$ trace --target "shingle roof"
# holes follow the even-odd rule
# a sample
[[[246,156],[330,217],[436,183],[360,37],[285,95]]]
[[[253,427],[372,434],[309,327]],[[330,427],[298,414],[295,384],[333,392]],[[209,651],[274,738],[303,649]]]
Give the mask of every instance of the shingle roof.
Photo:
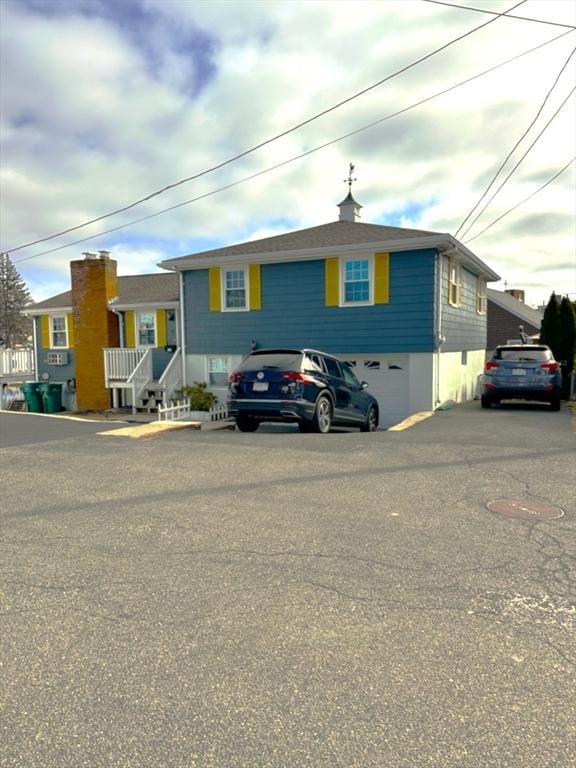
[[[487,289],[487,296],[488,300],[492,301],[502,308],[513,314],[525,322],[530,324],[536,328],[540,328],[542,317],[539,311],[525,304],[510,294],[492,289]]]
[[[179,302],[179,286],[178,275],[171,273],[158,273],[145,275],[123,276],[118,276],[118,297],[114,304],[123,305],[156,304]],[[26,310],[63,309],[72,308],[72,299],[71,290],[50,298],[27,306]]]
[[[336,221],[330,223],[287,233],[192,254],[167,261],[172,264],[191,258],[197,259],[241,255],[250,255],[351,245],[379,241],[408,239],[441,234],[436,232],[364,223],[341,221]]]

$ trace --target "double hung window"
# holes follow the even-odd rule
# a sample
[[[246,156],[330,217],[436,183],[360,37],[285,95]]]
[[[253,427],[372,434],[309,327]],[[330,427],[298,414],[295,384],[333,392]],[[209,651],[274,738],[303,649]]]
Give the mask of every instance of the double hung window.
[[[247,309],[247,282],[245,269],[232,269],[228,270],[224,270],[223,291],[224,295],[224,308],[227,310],[242,310]]]
[[[370,259],[344,259],[342,267],[343,271],[342,288],[342,303],[347,305],[360,304],[370,304],[372,301],[372,287],[371,264]]]
[[[67,320],[65,315],[60,316],[51,316],[51,327],[50,340],[52,348],[68,348]]]
[[[152,347],[156,346],[156,318],[154,312],[138,312],[136,316],[137,346],[142,347]]]
[[[478,314],[486,314],[487,308],[486,281],[482,278],[477,276],[477,291],[476,308]]]
[[[222,387],[226,387],[228,382],[229,366],[229,362],[227,357],[208,357],[208,380],[209,386]]]
[[[455,259],[451,258],[449,260],[448,283],[448,301],[450,305],[457,307],[461,305],[461,271],[460,264]]]

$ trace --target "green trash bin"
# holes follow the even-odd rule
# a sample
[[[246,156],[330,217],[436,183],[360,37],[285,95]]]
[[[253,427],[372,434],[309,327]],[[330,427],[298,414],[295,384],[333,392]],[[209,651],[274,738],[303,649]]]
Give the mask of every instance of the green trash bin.
[[[43,399],[39,389],[39,383],[27,383],[21,385],[20,388],[24,396],[28,411],[34,413],[44,413]]]
[[[38,386],[43,402],[44,413],[59,413],[62,409],[62,384],[47,383],[43,383],[38,385]]]

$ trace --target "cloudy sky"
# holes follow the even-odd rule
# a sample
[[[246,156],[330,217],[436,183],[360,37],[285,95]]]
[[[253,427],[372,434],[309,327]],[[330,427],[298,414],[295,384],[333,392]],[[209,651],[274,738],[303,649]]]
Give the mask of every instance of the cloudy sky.
[[[571,0],[526,0],[509,13],[540,20],[510,19],[419,0],[259,0],[1,0],[0,5],[2,44],[1,89],[1,250],[7,250],[37,301],[69,288],[69,262],[86,250],[109,249],[118,261],[120,275],[152,272],[160,260],[336,220],[349,162],[356,163],[355,196],[364,207],[362,221],[456,233],[506,157],[541,109],[540,115],[485,198],[489,199],[526,151],[527,155],[467,234],[465,226],[457,237],[514,287],[525,288],[530,304],[546,300],[552,291],[576,293],[575,162],[545,188],[476,239],[470,239],[554,177],[576,155],[575,56],[568,60],[576,44],[576,4]],[[313,122],[216,171],[173,188],[121,214],[33,246],[15,249],[124,207],[156,191],[222,163],[372,85],[493,18],[493,23]],[[248,181],[243,180],[402,110],[407,111]],[[459,0],[463,4],[497,13],[510,9],[520,0]],[[111,233],[106,231],[231,185],[236,186]],[[546,42],[543,47],[433,99],[437,94]],[[96,235],[93,239],[47,254],[42,252]]]

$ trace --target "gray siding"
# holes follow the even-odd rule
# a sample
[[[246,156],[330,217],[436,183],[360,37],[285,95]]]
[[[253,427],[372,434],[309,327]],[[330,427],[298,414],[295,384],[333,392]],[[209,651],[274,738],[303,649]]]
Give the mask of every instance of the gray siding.
[[[186,353],[191,354],[246,354],[253,340],[261,347],[311,347],[334,353],[369,352],[424,352],[433,350],[434,334],[434,250],[392,254],[390,260],[390,302],[385,305],[340,308],[325,306],[324,260],[261,265],[262,310],[246,312],[210,312],[208,302],[208,269],[184,272],[184,293],[186,328]]]
[[[459,307],[451,306],[448,301],[448,288],[449,284],[448,265],[448,259],[444,258],[442,281],[442,312],[441,332],[446,340],[442,346],[442,351],[447,352],[482,349],[486,349],[487,325],[486,314],[481,315],[476,312],[477,284],[476,276],[462,267],[461,271],[462,289],[461,296],[463,304]]]

